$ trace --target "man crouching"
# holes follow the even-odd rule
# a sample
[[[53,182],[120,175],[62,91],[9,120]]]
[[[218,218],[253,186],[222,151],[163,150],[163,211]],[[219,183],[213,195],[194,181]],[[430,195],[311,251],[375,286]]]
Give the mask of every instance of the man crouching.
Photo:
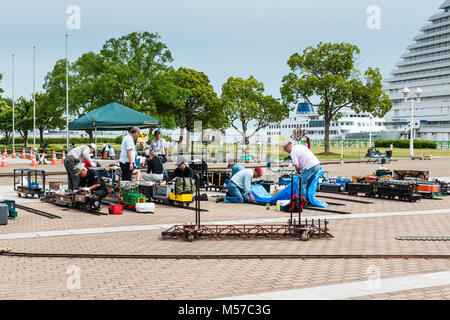
[[[250,169],[245,169],[240,171],[233,176],[230,180],[230,182],[227,186],[229,196],[217,198],[216,202],[224,201],[227,203],[241,203],[245,202],[250,203],[256,203],[255,199],[251,192],[251,186],[253,178],[261,178],[263,174],[263,170],[260,168],[255,168],[254,170]]]
[[[83,164],[78,164],[74,169],[75,173],[76,173],[80,176],[79,190],[88,191],[92,194],[93,198],[94,205],[96,208],[100,208],[102,199],[107,196],[108,193],[105,185],[103,181],[96,170],[90,168],[86,168]]]

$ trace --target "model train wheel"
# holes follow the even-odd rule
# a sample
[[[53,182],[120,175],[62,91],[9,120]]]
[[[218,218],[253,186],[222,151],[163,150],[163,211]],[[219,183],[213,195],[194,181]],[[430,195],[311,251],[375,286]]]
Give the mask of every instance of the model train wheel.
[[[310,238],[310,233],[306,231],[305,230],[302,234],[301,239],[303,241],[308,241]]]
[[[17,193],[18,195],[18,197],[22,197],[22,194],[21,193]]]

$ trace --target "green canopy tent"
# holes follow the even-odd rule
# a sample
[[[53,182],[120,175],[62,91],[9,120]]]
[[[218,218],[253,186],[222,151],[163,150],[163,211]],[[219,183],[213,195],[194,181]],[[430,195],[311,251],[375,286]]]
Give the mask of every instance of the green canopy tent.
[[[115,102],[94,110],[74,121],[69,124],[69,130],[78,130],[95,131],[95,140],[97,140],[97,131],[120,131],[127,130],[133,127],[138,127],[142,129],[147,128],[156,128],[161,127],[161,120],[152,117],[136,111],[120,104]]]
[[[161,121],[157,119],[131,109],[120,104],[114,102],[90,112],[69,124],[69,130],[81,130],[120,131],[129,129],[133,127],[148,128],[155,128],[161,126]]]

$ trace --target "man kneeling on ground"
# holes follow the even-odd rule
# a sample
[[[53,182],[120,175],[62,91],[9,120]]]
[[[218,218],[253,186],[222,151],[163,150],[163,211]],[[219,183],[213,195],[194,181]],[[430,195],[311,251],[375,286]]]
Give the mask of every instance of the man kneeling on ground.
[[[253,169],[246,169],[242,170],[237,173],[231,178],[230,182],[227,187],[229,196],[217,198],[216,202],[224,201],[227,203],[241,203],[245,202],[250,203],[256,203],[255,199],[251,192],[251,184],[253,178],[261,178],[263,174],[263,170],[260,168]]]
[[[98,205],[100,204],[102,199],[107,196],[108,193],[105,185],[103,181],[96,170],[90,168],[86,168],[83,164],[78,164],[73,170],[80,176],[79,190],[84,190],[82,189],[89,188],[90,193],[97,197],[96,201],[98,201]]]

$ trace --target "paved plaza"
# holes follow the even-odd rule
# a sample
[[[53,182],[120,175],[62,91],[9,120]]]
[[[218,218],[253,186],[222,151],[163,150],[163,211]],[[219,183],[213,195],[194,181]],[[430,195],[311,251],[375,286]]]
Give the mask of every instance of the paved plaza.
[[[391,259],[369,260],[365,259],[267,260],[169,260],[26,258],[0,256],[0,299],[277,299],[450,299],[450,259]],[[191,243],[179,240],[161,240],[161,232],[175,224],[192,223],[195,218],[193,211],[158,205],[154,214],[141,214],[126,210],[122,216],[97,216],[31,200],[19,199],[13,191],[12,177],[0,177],[0,198],[15,200],[19,203],[57,215],[63,218],[53,220],[21,210],[17,219],[9,221],[8,226],[0,226],[0,248],[10,247],[14,252],[44,253],[115,254],[149,255],[154,254],[192,255],[225,254],[249,255],[256,254],[383,254],[425,254],[450,255],[450,244],[444,241],[395,241],[396,236],[450,236],[450,198],[428,200],[424,199],[416,203],[376,199],[360,199],[372,201],[371,205],[330,199],[346,206],[330,205],[329,209],[351,211],[351,216],[305,210],[303,218],[328,218],[333,239],[325,240],[314,239],[306,242],[294,240],[198,240]],[[269,212],[265,207],[246,204],[233,205],[215,202],[212,192],[208,202],[202,202],[202,208],[210,211],[202,213],[202,222],[213,224],[270,224],[287,222],[289,214],[276,211],[274,205]],[[430,177],[450,177],[450,159],[435,159],[431,161],[398,160],[387,166],[392,169],[430,170]],[[348,176],[373,173],[379,166],[375,164],[324,164],[330,176]],[[0,175],[28,164],[10,163],[9,168],[1,168]],[[63,172],[63,166],[39,166],[46,171]],[[65,176],[50,176],[48,181],[65,181]],[[346,199],[356,199],[345,195],[334,195]]]

